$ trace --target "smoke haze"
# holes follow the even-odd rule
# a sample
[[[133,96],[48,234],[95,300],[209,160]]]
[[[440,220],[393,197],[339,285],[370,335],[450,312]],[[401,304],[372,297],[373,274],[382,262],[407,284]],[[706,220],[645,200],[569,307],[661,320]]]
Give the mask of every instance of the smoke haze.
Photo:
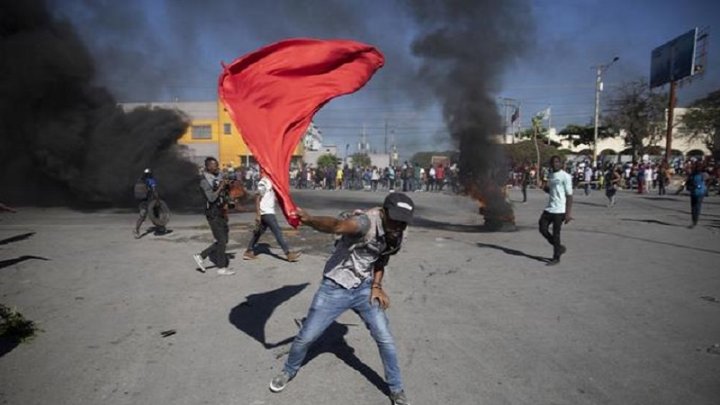
[[[187,119],[175,111],[141,109],[125,114],[108,91],[93,84],[95,73],[93,60],[70,23],[51,16],[43,1],[30,0],[20,2],[2,2],[0,6],[0,94],[0,160],[2,164],[0,187],[3,201],[45,205],[66,203],[77,204],[129,204],[132,200],[131,186],[146,166],[152,168],[160,183],[161,196],[172,201],[187,199],[191,184],[195,184],[196,168],[181,158],[176,142],[186,129]]]
[[[2,4],[1,48],[3,57],[1,85],[5,96],[0,103],[3,169],[1,180],[8,200],[48,201],[53,196],[63,200],[118,203],[127,200],[129,186],[146,165],[154,168],[166,195],[181,195],[195,169],[178,157],[176,141],[186,128],[186,118],[174,112],[141,110],[126,114],[118,108],[114,95],[123,101],[215,100],[215,80],[220,69],[219,62],[231,60],[262,45],[288,37],[352,38],[378,46],[386,56],[386,65],[362,92],[376,111],[406,117],[408,137],[398,127],[396,140],[399,146],[427,145],[427,118],[407,111],[439,102],[446,128],[433,129],[438,133],[450,133],[461,152],[461,170],[470,177],[497,168],[498,156],[490,138],[501,131],[494,95],[499,90],[501,73],[525,51],[533,33],[529,1],[409,1],[365,3],[341,1],[290,1],[252,2],[252,7],[235,1],[194,2],[189,0],[146,2],[49,0],[49,11],[41,0]],[[336,118],[359,121],[364,118],[362,109],[352,109],[335,113]],[[195,62],[213,59],[217,64]],[[112,94],[99,85],[107,85]]]
[[[525,0],[498,1],[486,0],[444,1],[422,0],[411,0],[407,4],[420,29],[420,35],[412,42],[412,52],[423,60],[418,76],[420,82],[429,84],[442,105],[443,115],[451,135],[457,143],[460,153],[460,172],[464,183],[469,190],[479,191],[490,211],[499,211],[504,216],[512,210],[501,194],[494,191],[506,182],[504,159],[495,137],[502,132],[501,119],[497,111],[495,95],[499,90],[501,75],[506,68],[527,50],[533,36],[534,25],[530,15],[530,2]]]

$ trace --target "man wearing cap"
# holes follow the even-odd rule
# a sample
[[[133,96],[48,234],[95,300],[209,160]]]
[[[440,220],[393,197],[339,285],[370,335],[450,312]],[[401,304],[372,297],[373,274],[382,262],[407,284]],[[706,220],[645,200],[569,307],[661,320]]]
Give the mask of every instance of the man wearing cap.
[[[343,218],[314,216],[298,208],[298,215],[302,223],[319,231],[341,235],[336,244],[334,253],[326,262],[322,281],[300,330],[293,342],[282,372],[270,382],[270,391],[281,392],[290,380],[294,378],[301,366],[309,348],[333,321],[350,308],[363,319],[378,346],[393,404],[402,405],[409,403],[405,395],[394,341],[385,311],[389,306],[389,298],[382,288],[384,272],[390,256],[399,251],[406,226],[413,218],[414,202],[404,193],[392,193],[387,196],[382,206],[363,211],[357,211]]]

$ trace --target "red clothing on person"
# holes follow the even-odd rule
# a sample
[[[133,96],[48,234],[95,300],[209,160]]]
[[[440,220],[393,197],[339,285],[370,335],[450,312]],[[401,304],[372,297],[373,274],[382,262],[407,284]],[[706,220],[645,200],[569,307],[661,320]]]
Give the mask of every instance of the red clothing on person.
[[[291,157],[316,112],[332,98],[353,92],[361,88],[384,63],[384,57],[376,48],[359,42],[343,40],[290,39],[267,46],[237,59],[224,68],[219,78],[219,96],[240,133],[254,156],[273,182],[279,203],[290,225],[296,228],[299,224],[295,205],[290,196],[289,169]]]
[[[445,170],[443,166],[441,165],[439,165],[436,169],[436,178],[439,179],[444,179],[445,175]]]

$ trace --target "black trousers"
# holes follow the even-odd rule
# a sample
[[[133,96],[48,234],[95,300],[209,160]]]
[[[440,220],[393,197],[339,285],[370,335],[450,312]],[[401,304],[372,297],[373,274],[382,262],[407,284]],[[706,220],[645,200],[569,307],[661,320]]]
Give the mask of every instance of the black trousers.
[[[527,202],[527,191],[528,185],[523,183],[522,188],[523,202]]]
[[[226,249],[229,238],[229,230],[227,218],[219,212],[212,211],[206,212],[206,217],[214,238],[215,242],[201,252],[201,258],[209,258],[218,268],[223,268],[228,266],[228,260],[226,252]]]
[[[565,218],[565,214],[555,214],[544,211],[543,212],[539,220],[539,231],[552,246],[553,244],[553,259],[559,259],[561,247],[561,239],[560,235],[563,222]],[[552,223],[552,233],[549,232],[549,227]]]
[[[702,207],[702,203],[704,196],[698,196],[691,192],[691,215],[692,223],[695,224],[698,222]]]
[[[148,207],[150,202],[147,200],[142,200],[139,205],[139,216],[136,222],[136,230],[139,232],[142,225],[145,220],[146,220],[149,213]],[[166,232],[165,226],[155,226],[154,230],[155,230],[156,234],[162,234]],[[155,206],[155,211],[159,208],[157,204]]]

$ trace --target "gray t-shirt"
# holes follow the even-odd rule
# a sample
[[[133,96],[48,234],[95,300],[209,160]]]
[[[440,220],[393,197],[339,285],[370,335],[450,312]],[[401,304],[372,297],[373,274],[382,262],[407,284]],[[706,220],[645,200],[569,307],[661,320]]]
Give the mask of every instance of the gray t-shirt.
[[[204,171],[200,182],[200,186],[203,192],[206,199],[209,203],[214,203],[217,199],[219,195],[219,190],[216,189],[218,183],[222,180],[222,174],[214,175],[210,172]]]
[[[386,247],[382,222],[378,209],[373,209],[354,217],[360,227],[360,232],[355,235],[343,235],[337,242],[333,253],[326,263],[324,270],[324,276],[334,281],[342,287],[349,289],[358,287],[363,281],[372,276],[375,264]],[[366,242],[367,233],[374,233],[375,237]]]

